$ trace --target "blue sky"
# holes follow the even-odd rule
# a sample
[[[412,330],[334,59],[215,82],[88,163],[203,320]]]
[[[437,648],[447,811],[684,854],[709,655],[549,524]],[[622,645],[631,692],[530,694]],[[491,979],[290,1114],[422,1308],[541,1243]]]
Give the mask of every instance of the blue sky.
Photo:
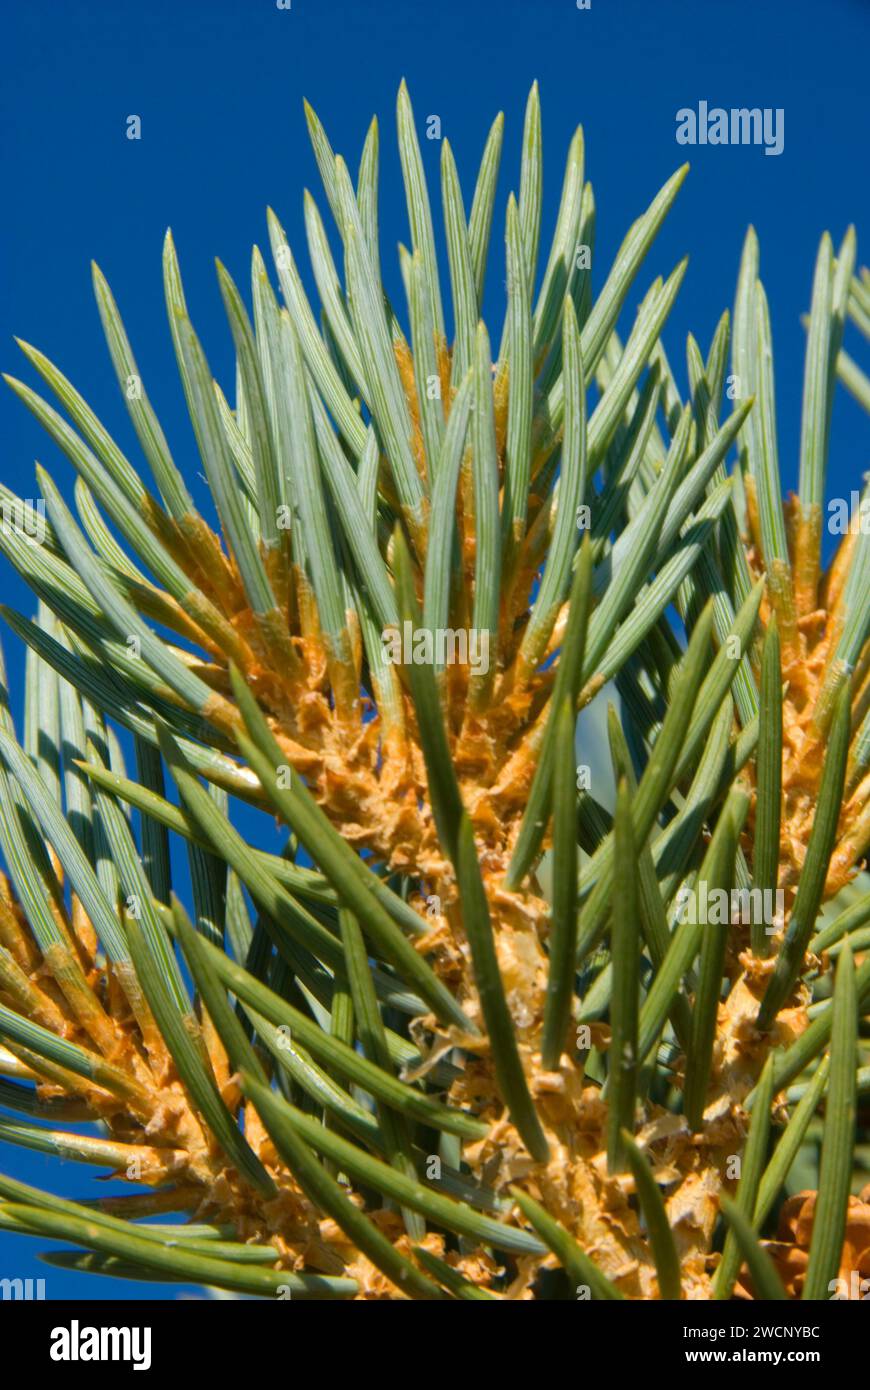
[[[198,471],[166,326],[160,274],[161,243],[168,224],[174,231],[192,314],[219,380],[231,384],[230,338],[214,274],[215,254],[245,286],[252,242],[268,247],[264,208],[271,203],[283,221],[301,266],[306,266],[301,189],[310,187],[324,207],[301,107],[306,95],[354,171],[371,114],[381,122],[381,227],[390,298],[403,303],[394,247],[408,236],[395,142],[395,95],[401,76],[408,80],[421,137],[427,116],[437,113],[455,151],[467,207],[489,123],[499,109],[507,116],[499,204],[517,188],[523,107],[532,79],[539,79],[543,109],[545,192],[543,246],[554,222],[567,146],[576,123],[582,123],[598,211],[595,266],[605,269],[629,225],[688,153],[692,171],[639,279],[640,290],[690,252],[690,268],[664,338],[679,381],[685,382],[685,334],[691,328],[705,352],[720,312],[731,305],[740,251],[748,222],[758,230],[774,335],[781,462],[787,486],[796,483],[805,312],[819,235],[828,228],[837,243],[851,221],[858,227],[860,261],[868,259],[866,55],[870,46],[869,0],[730,0],[594,0],[586,12],[570,0],[418,0],[295,0],[286,12],[270,0],[146,0],[120,5],[113,0],[22,0],[4,7],[0,106],[5,213],[1,230],[0,368],[33,380],[11,338],[14,332],[39,347],[67,373],[135,460],[135,442],[113,377],[91,292],[89,261],[96,258],[116,294],[145,380],[176,457],[191,477]],[[784,109],[784,151],[771,158],[759,147],[679,146],[675,139],[677,110],[708,104]],[[33,496],[33,460],[38,457],[68,489],[70,472],[23,407],[6,391],[0,397],[3,480],[24,496]],[[34,1244],[0,1234],[0,1276],[47,1276],[49,1297],[168,1296],[147,1287],[61,1274],[36,1264]],[[829,491],[848,494],[868,464],[866,418],[842,392],[834,412]],[[92,1171],[3,1146],[0,1168],[72,1196],[97,1192]],[[493,229],[486,311],[500,325],[503,299],[502,219]],[[30,614],[29,594],[2,560],[1,597]],[[423,156],[437,209],[440,144],[422,139]],[[18,701],[22,663],[15,639],[2,633]],[[127,116],[141,116],[142,140],[126,139]]]

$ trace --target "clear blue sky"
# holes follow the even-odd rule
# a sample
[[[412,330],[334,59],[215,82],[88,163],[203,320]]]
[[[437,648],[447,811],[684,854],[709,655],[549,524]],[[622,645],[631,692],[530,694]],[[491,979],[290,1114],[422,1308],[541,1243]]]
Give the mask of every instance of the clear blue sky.
[[[96,258],[114,289],[151,395],[179,462],[197,470],[166,327],[160,273],[162,234],[173,226],[192,313],[218,378],[230,385],[230,340],[212,267],[217,254],[245,286],[252,242],[268,248],[264,208],[271,203],[283,221],[302,267],[307,265],[302,218],[302,187],[320,190],[301,109],[306,95],[354,171],[371,114],[382,123],[381,227],[391,298],[404,302],[392,248],[408,236],[395,142],[395,95],[401,76],[407,77],[418,123],[437,113],[456,154],[467,206],[488,126],[499,109],[507,116],[499,206],[517,186],[522,111],[531,81],[539,79],[543,106],[546,241],[555,217],[567,143],[581,122],[598,206],[597,268],[606,268],[629,224],[688,153],[693,168],[640,279],[642,288],[690,252],[690,268],[665,336],[669,355],[683,383],[685,333],[691,328],[705,352],[720,312],[731,305],[740,250],[748,222],[757,228],[773,322],[781,460],[788,487],[796,483],[803,357],[800,314],[807,308],[816,247],[824,228],[838,241],[850,221],[858,226],[860,259],[866,264],[870,234],[866,56],[870,48],[870,1],[858,0],[596,0],[583,12],[570,0],[294,0],[288,12],[269,0],[39,0],[5,0],[2,29],[2,289],[0,368],[32,380],[12,340],[13,332],[36,344],[67,373],[134,459],[135,445],[110,367],[91,293],[89,261]],[[766,157],[759,147],[681,147],[675,143],[675,112],[703,100],[713,105],[784,108],[786,145],[780,157]],[[0,396],[3,480],[24,496],[33,496],[33,459],[38,457],[67,486],[71,474],[24,408],[7,391]],[[47,1276],[49,1297],[148,1297],[148,1287],[63,1275],[35,1262],[37,1243],[0,1235],[0,1276]],[[866,417],[841,393],[834,415],[830,490],[848,493],[868,464]],[[2,1146],[0,1168],[72,1196],[98,1192],[91,1170]],[[503,291],[501,215],[493,231],[487,312],[500,323]],[[7,564],[0,560],[2,597],[29,614],[31,599]],[[422,139],[423,153],[437,210],[439,145]],[[22,669],[14,638],[2,633],[15,688]],[[142,140],[126,139],[126,117],[141,116]]]

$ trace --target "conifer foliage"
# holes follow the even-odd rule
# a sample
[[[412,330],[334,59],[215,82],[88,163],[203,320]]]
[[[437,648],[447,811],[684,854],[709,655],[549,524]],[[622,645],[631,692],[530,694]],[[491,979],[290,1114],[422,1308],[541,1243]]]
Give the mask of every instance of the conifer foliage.
[[[110,287],[95,265],[96,303],[132,427],[128,457],[62,371],[24,342],[29,381],[6,378],[74,468],[74,492],[38,466],[38,504],[1,487],[0,549],[36,595],[35,616],[2,610],[27,655],[25,700],[3,682],[0,740],[0,1139],[128,1179],[128,1196],[67,1200],[0,1174],[0,1228],[71,1245],[48,1262],[93,1273],[207,1285],[250,1295],[323,1299],[826,1298],[870,1257],[870,1205],[860,1196],[867,1130],[870,893],[862,870],[870,842],[870,496],[825,506],[831,413],[840,382],[870,411],[870,381],[842,346],[847,323],[870,336],[870,275],[856,269],[855,234],[820,241],[807,324],[798,494],[782,499],[769,316],[754,232],[745,239],[733,315],[724,312],[706,352],[690,334],[681,389],[661,341],[686,265],[645,285],[643,261],[687,174],[680,168],[633,223],[608,270],[595,251],[595,202],[580,128],[570,143],[556,225],[543,250],[541,123],[537,88],[527,102],[517,196],[507,198],[504,250],[490,246],[504,122],[493,122],[468,208],[448,141],[442,143],[440,195],[447,256],[440,256],[410,100],[403,84],[396,114],[410,238],[399,252],[406,304],[394,306],[383,291],[378,212],[379,131],[373,120],[355,179],[311,109],[305,109],[324,198],[305,197],[305,230],[319,305],[311,305],[279,219],[269,211],[270,262],[254,247],[249,296],[216,267],[238,365],[232,387],[217,385],[189,315],[172,235],[163,248],[168,321],[200,460],[179,462],[157,418]],[[576,722],[594,702],[605,705],[615,800]],[[486,267],[507,284],[503,324],[481,321]],[[200,465],[211,494],[204,516],[192,498]],[[827,522],[847,517],[828,566]],[[618,331],[628,299],[640,303],[624,342]]]

